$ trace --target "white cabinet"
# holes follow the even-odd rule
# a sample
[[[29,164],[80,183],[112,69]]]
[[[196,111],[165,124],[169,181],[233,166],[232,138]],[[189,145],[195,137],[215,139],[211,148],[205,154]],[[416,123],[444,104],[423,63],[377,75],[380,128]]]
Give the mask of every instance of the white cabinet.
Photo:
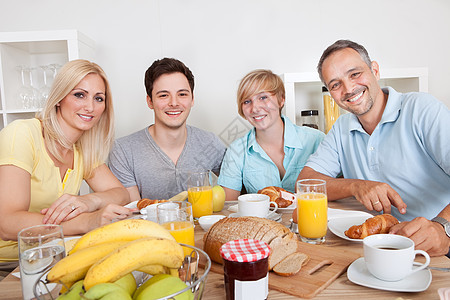
[[[293,122],[300,126],[300,114],[302,110],[314,109],[319,111],[320,129],[323,129],[323,112],[322,83],[319,78],[317,72],[305,72],[301,73],[286,73],[281,76],[285,84],[286,94],[285,105],[283,113]],[[401,69],[392,69],[380,70],[381,74],[381,78],[379,82],[381,87],[387,86],[391,86],[399,92],[414,92],[412,91],[428,92],[428,68],[403,68]]]
[[[33,117],[38,109],[24,109],[19,94],[19,90],[22,86],[21,75],[17,68],[22,65],[30,67],[39,70],[40,66],[52,64],[62,65],[68,61],[80,58],[92,60],[94,56],[94,51],[95,45],[94,41],[76,30],[57,30],[55,31],[36,31],[14,32],[0,32],[0,130],[15,119],[28,118]],[[44,77],[42,72],[42,76],[34,76],[33,86],[38,88],[43,86]]]

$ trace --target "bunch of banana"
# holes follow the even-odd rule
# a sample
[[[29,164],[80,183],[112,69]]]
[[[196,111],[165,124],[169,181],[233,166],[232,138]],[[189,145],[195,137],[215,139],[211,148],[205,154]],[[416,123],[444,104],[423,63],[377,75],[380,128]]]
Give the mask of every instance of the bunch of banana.
[[[84,286],[87,291],[92,287],[100,283],[109,282],[113,282],[128,273],[148,265],[160,265],[172,269],[178,269],[181,265],[184,258],[184,252],[182,248],[176,241],[161,238],[149,237],[137,240],[127,243],[116,249],[93,265],[88,271],[84,279]]]
[[[83,279],[91,266],[102,258],[121,246],[129,242],[126,241],[115,241],[117,242],[105,243],[96,245],[89,248],[82,249],[70,255],[65,257],[61,260],[51,269],[47,275],[47,281],[52,282],[60,282],[70,287],[73,282]]]
[[[98,244],[119,241],[130,241],[146,237],[158,237],[171,240],[175,240],[169,232],[157,223],[141,219],[129,219],[111,223],[95,229],[87,233],[80,238],[69,253],[70,255],[82,249],[88,248]]]
[[[79,239],[68,256],[57,262],[47,275],[47,282],[57,282],[62,283],[64,287],[69,288],[77,281],[84,279],[90,268],[99,261],[123,246],[129,243],[142,238],[156,238],[172,242],[169,247],[166,242],[167,251],[153,252],[147,255],[155,259],[152,259],[147,261],[143,260],[137,264],[130,262],[129,266],[131,271],[138,270],[152,275],[161,274],[170,274],[174,276],[178,276],[178,268],[181,264],[178,257],[173,259],[177,262],[165,265],[160,261],[160,257],[164,257],[163,253],[170,256],[172,252],[178,253],[181,248],[175,241],[171,234],[160,225],[151,221],[130,219],[109,224],[89,232]],[[136,250],[136,253],[130,252],[130,257],[118,258],[127,264],[126,259],[131,262],[141,250]],[[156,244],[159,242],[148,242],[142,248],[152,247],[152,243]],[[115,280],[122,276],[127,272],[114,275]]]

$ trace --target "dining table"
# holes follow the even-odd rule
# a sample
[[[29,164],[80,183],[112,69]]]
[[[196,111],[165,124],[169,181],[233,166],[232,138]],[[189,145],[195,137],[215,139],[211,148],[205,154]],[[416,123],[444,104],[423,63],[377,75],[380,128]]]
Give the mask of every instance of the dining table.
[[[354,283],[348,279],[347,274],[345,270],[333,281],[317,294],[312,299],[393,299],[397,300],[404,299],[440,299],[437,289],[444,288],[450,288],[450,272],[431,269],[432,279],[431,283],[426,290],[419,292],[402,292],[382,290],[359,285]],[[356,253],[358,257],[363,257],[363,246],[361,242],[350,241],[337,236],[328,230],[325,241],[321,246],[329,247],[330,255],[333,255],[333,250],[340,249],[352,253]],[[223,273],[210,271],[208,275],[202,299],[209,300],[221,300],[225,299],[224,277]],[[18,267],[0,282],[0,299],[9,300],[22,299],[20,279],[11,274],[18,271]],[[354,198],[351,197],[329,202],[329,207],[335,209],[370,212]],[[439,256],[437,257],[431,257],[430,267],[450,268],[450,259],[445,256]],[[273,289],[269,289],[268,299],[281,299],[285,300],[302,298]],[[195,238],[196,244],[201,245],[205,232],[200,226],[195,225]],[[289,227],[291,223],[292,211],[287,211],[282,213],[280,222],[284,225]],[[238,201],[230,201],[225,204],[224,209],[220,212],[214,214],[228,215],[232,212],[228,209]]]

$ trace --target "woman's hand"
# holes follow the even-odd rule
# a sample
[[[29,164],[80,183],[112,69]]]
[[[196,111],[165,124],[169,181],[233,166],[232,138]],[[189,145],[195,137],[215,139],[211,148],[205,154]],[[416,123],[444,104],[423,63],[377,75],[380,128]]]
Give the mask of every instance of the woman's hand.
[[[131,209],[115,204],[108,204],[103,208],[93,213],[89,223],[90,230],[94,229],[101,226],[111,223],[113,220],[115,221],[124,219],[128,217],[132,214],[135,209]]]
[[[88,212],[92,212],[98,209],[98,201],[96,201],[87,195],[81,196],[77,196],[68,194],[64,194],[58,199],[48,208],[41,210],[41,214],[44,214],[43,223],[46,224],[60,224],[61,222],[70,220],[76,217],[82,213]]]

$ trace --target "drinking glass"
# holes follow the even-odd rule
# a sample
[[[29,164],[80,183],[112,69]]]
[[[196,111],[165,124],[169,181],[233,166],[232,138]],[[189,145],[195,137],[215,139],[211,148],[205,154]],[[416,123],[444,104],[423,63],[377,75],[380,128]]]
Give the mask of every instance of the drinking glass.
[[[315,244],[319,244],[324,242],[327,231],[327,204],[326,183],[324,180],[316,179],[306,179],[297,181],[297,206],[298,230],[301,240],[308,243]]]
[[[32,106],[32,99],[33,93],[30,87],[27,85],[26,80],[26,72],[29,72],[29,68],[24,65],[20,65],[16,67],[16,68],[20,75],[21,83],[20,88],[19,86],[18,94],[20,102],[21,107],[24,109],[30,109]]]
[[[43,108],[48,97],[50,92],[50,87],[47,80],[47,70],[51,69],[50,68],[49,66],[43,65],[45,66],[40,66],[41,71],[42,69],[43,75],[43,84],[44,84],[39,90],[40,97],[39,102],[39,108]]]
[[[34,109],[39,108],[40,96],[39,90],[38,89],[34,87],[33,78],[33,72],[37,69],[35,68],[28,68],[29,80],[30,84],[31,96],[31,108]]]
[[[193,210],[193,217],[198,220],[201,216],[210,215],[213,213],[213,208],[212,187],[210,181],[210,171],[203,171],[201,172],[193,172],[189,174],[187,185],[188,189],[188,201],[192,204]]]
[[[34,299],[33,288],[36,281],[54,265],[65,256],[65,249],[63,232],[61,225],[53,225],[48,224],[44,225],[38,225],[23,229],[18,234],[19,260],[23,300]]]
[[[192,207],[191,203],[184,201],[172,201],[168,202],[157,204],[156,209],[158,223],[168,230],[178,243],[189,244],[187,245],[195,246],[194,231],[194,224],[193,220]],[[186,256],[191,253],[191,249],[183,247]]]

